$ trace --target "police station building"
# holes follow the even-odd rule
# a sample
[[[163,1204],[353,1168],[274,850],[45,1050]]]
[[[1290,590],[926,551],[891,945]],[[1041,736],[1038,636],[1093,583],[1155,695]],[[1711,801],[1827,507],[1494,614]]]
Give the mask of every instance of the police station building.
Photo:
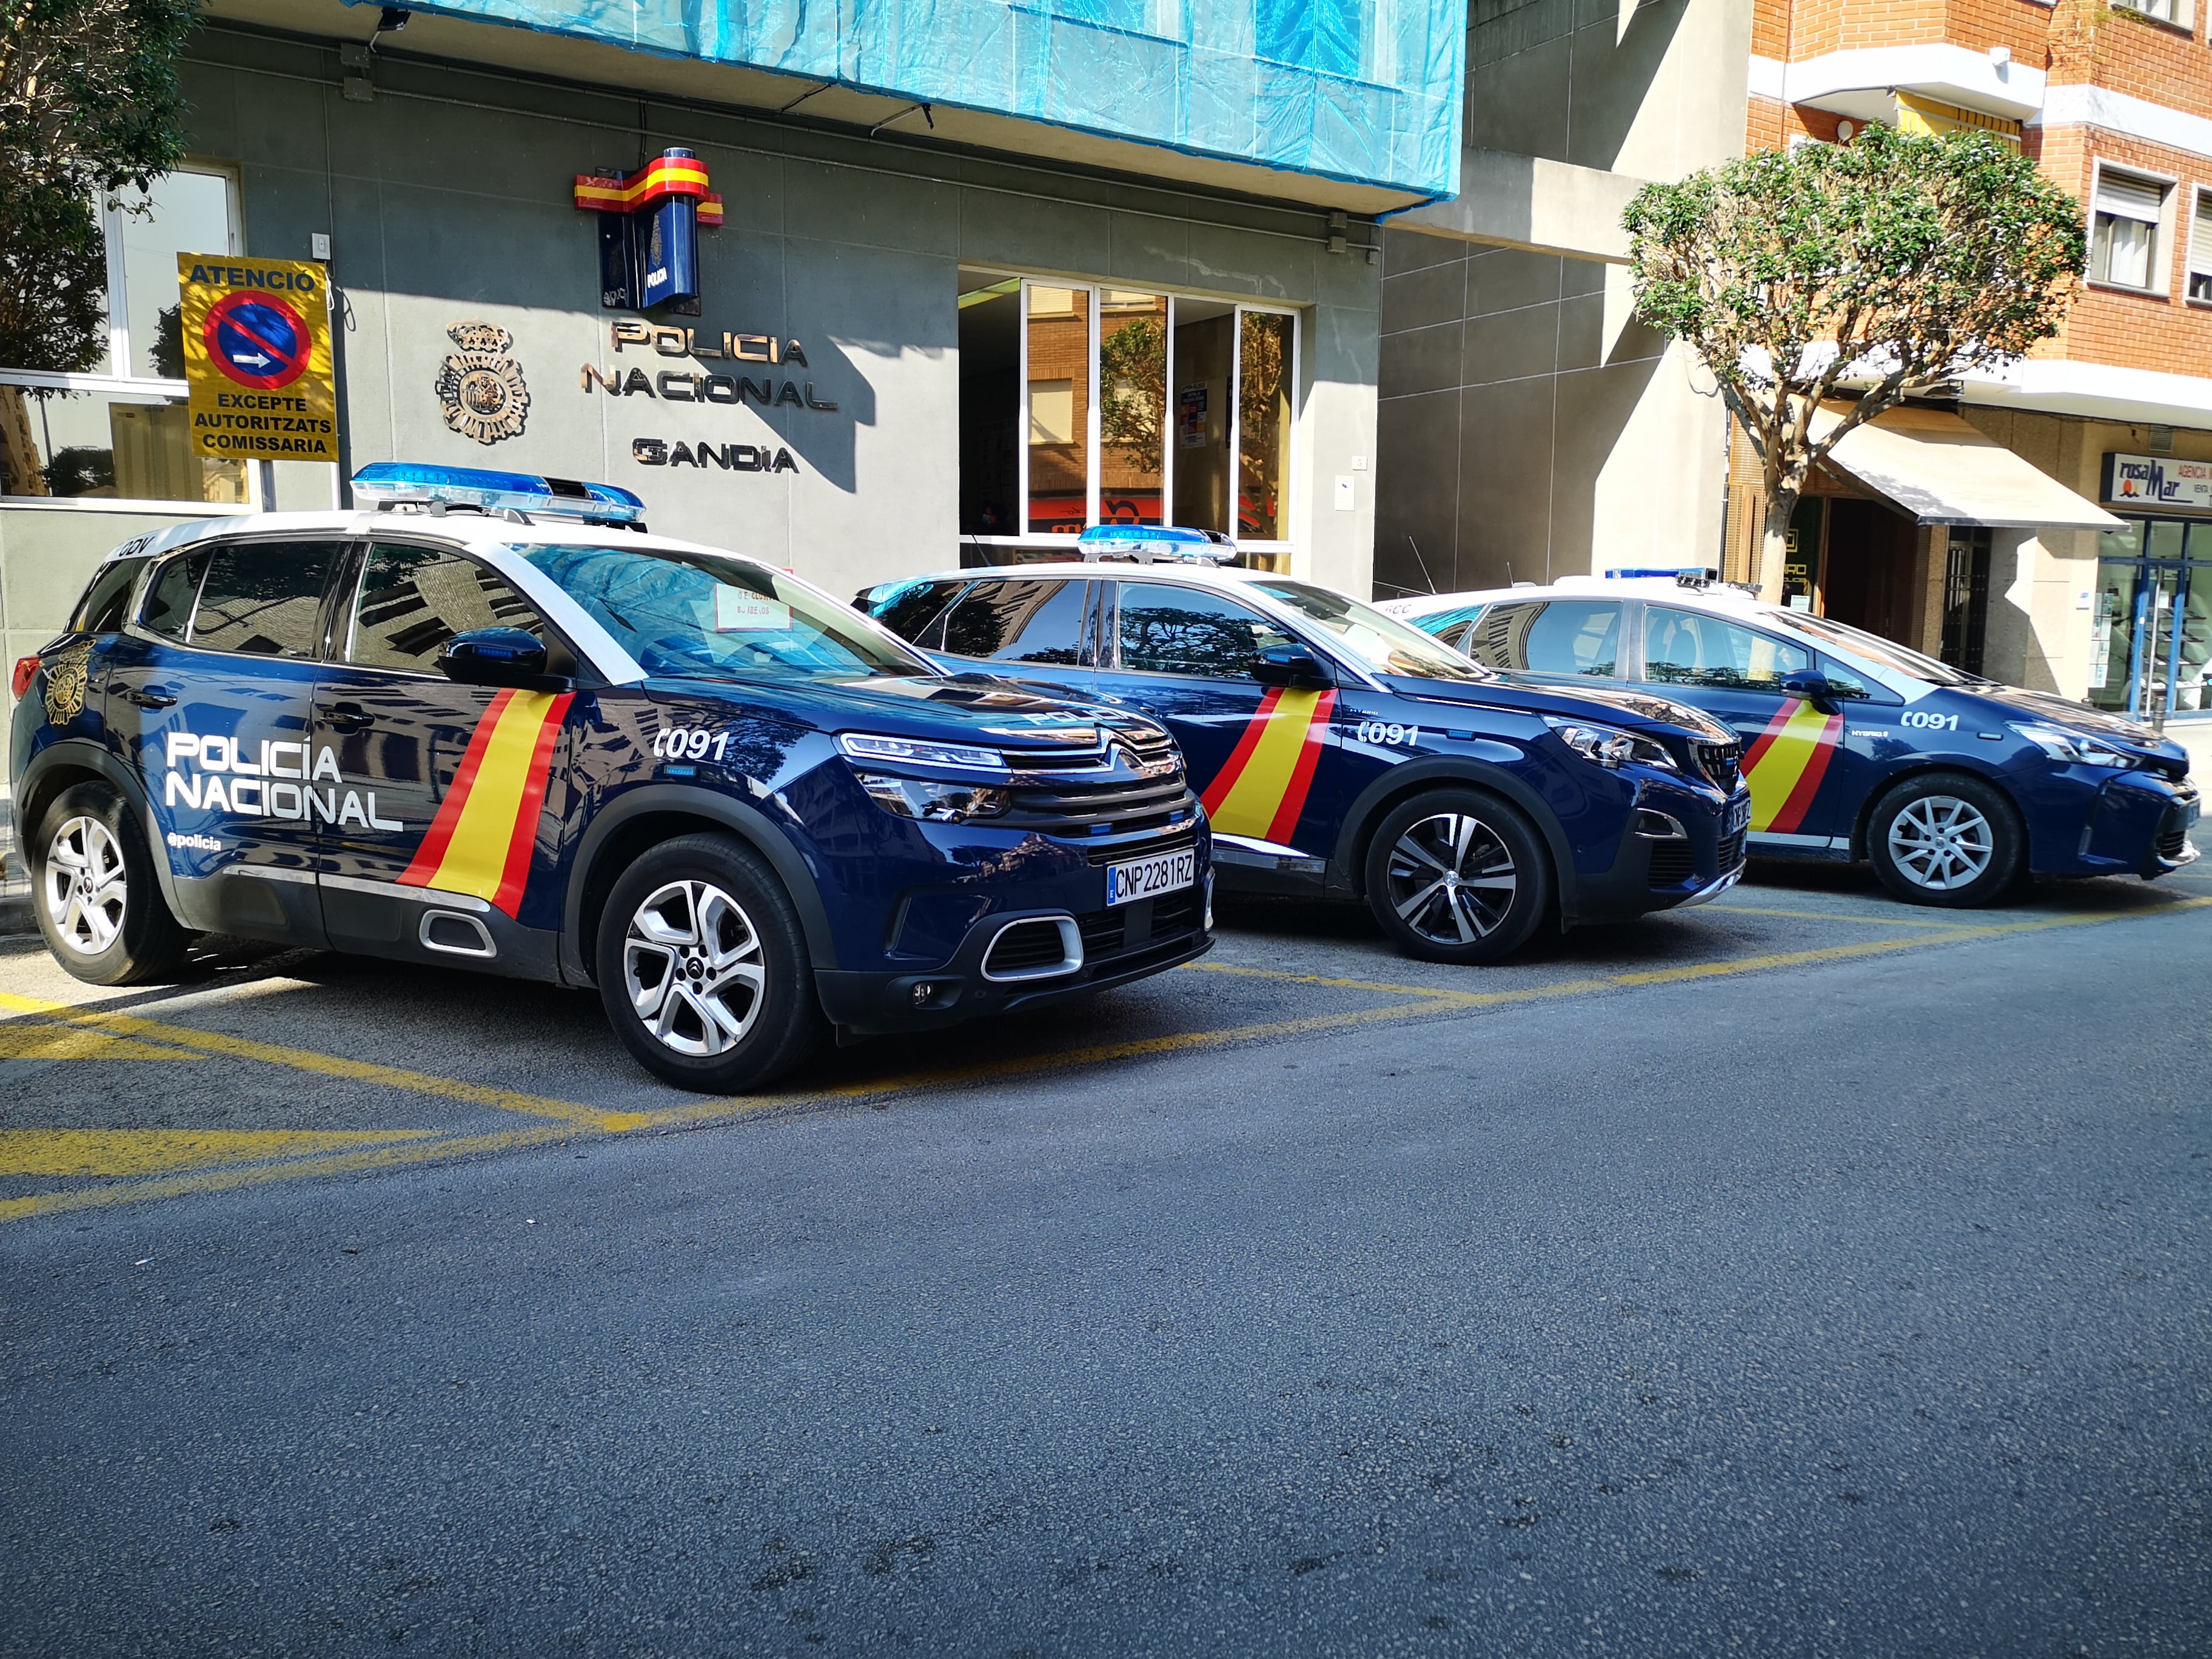
[[[100,555],[137,532],[185,517],[332,506],[353,469],[378,459],[432,461],[611,482],[640,493],[654,530],[763,556],[843,595],[902,574],[1049,554],[1099,520],[1183,524],[1231,532],[1258,562],[1365,593],[1371,565],[1381,216],[1456,188],[1465,5],[1340,0],[1291,7],[1247,0],[894,0],[863,9],[651,0],[624,9],[557,9],[543,0],[459,0],[410,11],[318,0],[211,0],[185,66],[191,161],[137,202],[108,204],[110,353],[97,372],[63,376],[0,367],[0,614],[11,659],[45,641]],[[325,275],[336,397],[335,464],[308,441],[265,459],[201,453],[186,393],[186,348],[227,349],[249,398],[225,406],[287,427],[290,343],[240,313],[228,335],[179,284],[179,255],[317,264]]]

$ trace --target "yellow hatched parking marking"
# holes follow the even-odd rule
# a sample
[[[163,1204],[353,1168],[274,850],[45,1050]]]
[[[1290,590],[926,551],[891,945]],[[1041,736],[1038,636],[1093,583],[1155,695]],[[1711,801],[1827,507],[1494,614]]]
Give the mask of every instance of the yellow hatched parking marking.
[[[439,1132],[422,1128],[311,1132],[140,1129],[0,1129],[0,1176],[131,1177],[210,1166],[256,1163],[432,1138]]]

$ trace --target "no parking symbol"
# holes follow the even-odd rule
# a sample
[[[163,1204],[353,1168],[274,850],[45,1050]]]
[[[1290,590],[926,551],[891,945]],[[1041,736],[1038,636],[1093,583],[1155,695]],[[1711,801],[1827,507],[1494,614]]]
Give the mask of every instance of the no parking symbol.
[[[181,253],[179,259],[181,320],[194,448],[200,455],[335,462],[338,454],[325,270],[318,264]]]

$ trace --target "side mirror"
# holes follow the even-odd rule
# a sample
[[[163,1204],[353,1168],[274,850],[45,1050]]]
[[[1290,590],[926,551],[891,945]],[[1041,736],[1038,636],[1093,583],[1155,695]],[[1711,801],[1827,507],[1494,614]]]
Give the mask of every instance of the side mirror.
[[[1251,665],[1254,678],[1264,685],[1283,687],[1329,685],[1335,682],[1328,666],[1309,647],[1302,644],[1267,646],[1261,649]]]
[[[549,672],[547,647],[540,639],[520,629],[495,627],[464,631],[454,635],[440,652],[437,666],[451,680],[458,684],[536,690],[562,689],[567,681]]]
[[[1785,674],[1780,680],[1780,688],[1786,695],[1803,699],[1824,713],[1835,713],[1836,691],[1825,675],[1815,671],[1803,670]]]

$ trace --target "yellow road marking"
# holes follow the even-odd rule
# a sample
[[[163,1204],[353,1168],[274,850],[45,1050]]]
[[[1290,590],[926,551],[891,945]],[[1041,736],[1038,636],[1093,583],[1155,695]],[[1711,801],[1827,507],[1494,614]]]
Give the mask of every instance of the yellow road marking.
[[[165,1060],[197,1061],[204,1057],[197,1052],[137,1042],[74,1027],[18,1022],[0,1025],[0,1060]]]
[[[585,1105],[417,1072],[149,1020],[126,1014],[96,1012],[0,991],[0,1008],[39,1016],[100,1030],[149,1038],[205,1053],[252,1060],[312,1073],[456,1099],[475,1104],[608,1132],[641,1127],[648,1120],[644,1114],[609,1112]]]
[[[913,1073],[823,1091],[708,1101],[661,1111],[616,1114],[547,1101],[578,1115],[534,1127],[488,1134],[450,1136],[252,1166],[224,1168],[0,1201],[0,1222],[65,1210],[218,1191],[304,1176],[353,1173],[532,1146],[570,1139],[580,1130],[608,1133],[682,1125],[783,1108],[848,1102],[1204,1048],[1224,1047],[1389,1020],[1414,1020],[1461,1012],[1595,993],[1792,968],[2037,931],[2094,925],[2212,906],[2209,896],[2133,909],[2033,918],[2004,924],[1960,925],[1938,933],[1575,979],[1504,991],[1474,993],[1200,962],[1189,969],[1415,997],[1416,1000],[1332,1014],[1154,1036]],[[501,1091],[298,1050],[275,1050],[319,1062],[304,1067],[386,1083],[398,1077],[421,1079],[392,1085],[467,1099]],[[159,1033],[200,1038],[210,1050],[261,1059],[266,1045],[112,1015],[85,1016],[102,1023],[121,1021]],[[68,1012],[0,992],[0,1006]]]
[[[324,1132],[63,1128],[0,1130],[0,1176],[142,1176],[198,1167],[253,1163],[430,1138],[440,1132],[423,1128]]]
[[[1812,920],[1860,922],[1874,925],[1942,929],[1955,927],[1956,922],[1899,916],[1878,915],[1769,908],[1715,902],[1705,908],[1710,912]]]

